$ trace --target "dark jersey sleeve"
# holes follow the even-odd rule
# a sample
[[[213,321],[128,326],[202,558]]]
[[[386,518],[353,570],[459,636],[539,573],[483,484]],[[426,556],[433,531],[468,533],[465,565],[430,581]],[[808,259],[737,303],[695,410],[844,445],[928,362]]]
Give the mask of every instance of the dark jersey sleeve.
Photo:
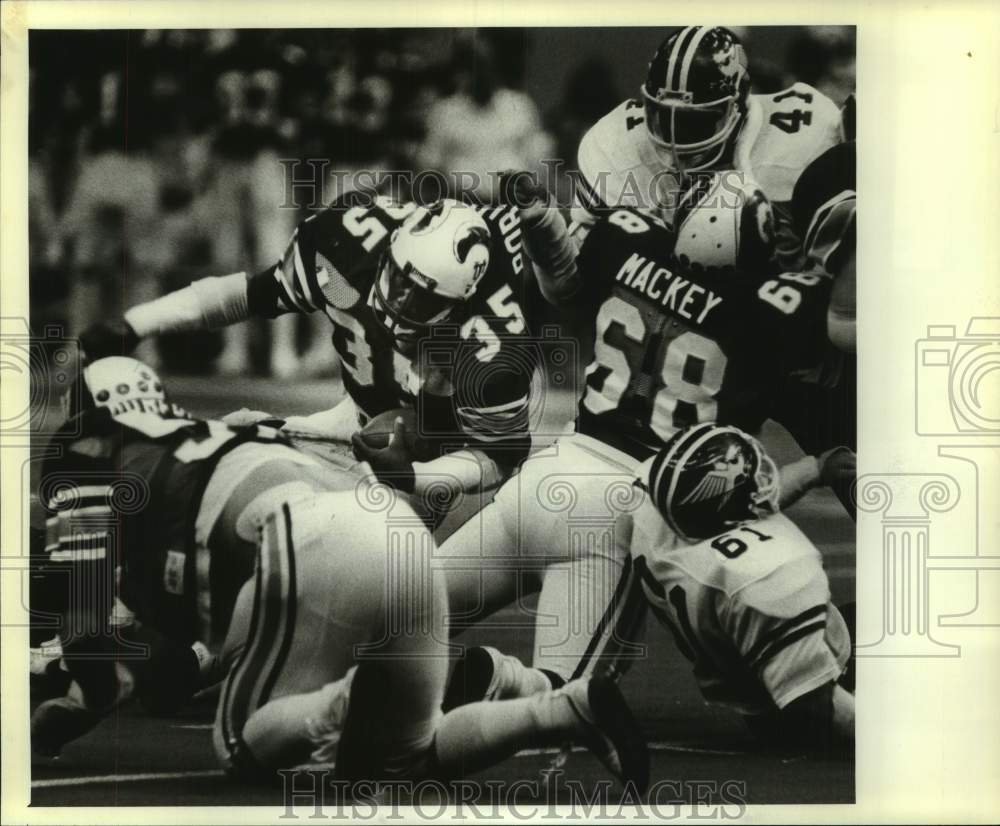
[[[596,284],[604,285],[604,293],[616,279],[623,262],[632,254],[655,258],[668,259],[673,248],[674,234],[656,219],[628,208],[620,208],[611,211],[594,225],[581,245],[577,260],[582,283],[593,289]]]
[[[248,279],[248,298],[251,314],[269,318],[288,312],[309,313],[328,306],[343,308],[354,306],[359,298],[356,282],[358,273],[372,269],[388,245],[392,233],[415,208],[414,204],[399,205],[387,198],[360,191],[353,191],[343,195],[323,210],[311,216],[298,225],[279,263]]]
[[[856,242],[855,231],[856,193],[856,160],[855,143],[851,141],[834,146],[815,159],[804,171],[796,184],[791,204],[792,221],[796,232],[803,241],[803,249],[809,261],[831,274],[839,271],[841,260],[853,251]]]
[[[787,272],[763,282],[757,290],[757,323],[762,334],[778,342],[775,349],[784,354],[786,369],[795,369],[814,366],[822,356],[826,345],[826,317],[833,280],[823,272]]]
[[[606,220],[599,220],[593,226],[581,245],[577,259],[577,265],[584,291],[592,295],[595,284],[604,284],[608,279],[609,260],[614,256],[611,252],[622,248],[621,230],[612,225]]]
[[[112,434],[104,433],[81,439],[54,439],[62,454],[44,462],[37,492],[46,514],[44,557],[44,572],[48,592],[53,595],[52,607],[59,616],[59,635],[68,669],[81,687],[88,702],[97,708],[114,700],[117,684],[114,667],[116,640],[110,621],[116,588],[117,543],[120,537],[120,521],[113,509],[115,480],[111,459],[113,447]]]

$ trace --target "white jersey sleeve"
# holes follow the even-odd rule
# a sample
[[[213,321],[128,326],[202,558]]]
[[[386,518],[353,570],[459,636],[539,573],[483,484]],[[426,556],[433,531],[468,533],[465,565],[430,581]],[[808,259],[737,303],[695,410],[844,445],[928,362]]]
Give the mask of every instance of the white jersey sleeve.
[[[830,600],[828,582],[819,559],[805,557],[781,567],[775,574],[742,589],[720,605],[721,624],[729,633],[746,665],[757,677],[777,708],[783,708],[796,699],[838,678],[843,671],[850,653],[850,641],[844,620]]]
[[[759,110],[759,130],[753,135],[748,135],[752,140],[749,150],[749,163],[755,178],[771,202],[783,203],[791,199],[796,181],[806,167],[816,158],[831,147],[842,141],[841,113],[833,101],[813,87],[803,83],[797,83],[777,94],[751,96],[751,106]]]
[[[676,185],[676,177],[656,152],[647,135],[643,106],[638,100],[626,100],[602,118],[583,136],[578,151],[578,170],[575,205],[570,215],[575,223],[592,224],[605,208],[630,207],[656,215],[665,192]]]

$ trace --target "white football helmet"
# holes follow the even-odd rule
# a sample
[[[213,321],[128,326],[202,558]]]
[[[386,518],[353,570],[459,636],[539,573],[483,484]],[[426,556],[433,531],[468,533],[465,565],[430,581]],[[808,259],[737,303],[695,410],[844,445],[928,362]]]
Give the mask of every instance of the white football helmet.
[[[383,256],[369,302],[376,316],[389,332],[397,349],[408,349],[435,324],[461,322],[461,308],[472,295],[489,266],[491,243],[490,230],[484,219],[473,208],[452,199],[443,199],[423,208],[418,208],[408,220],[394,232],[390,246]]]
[[[99,359],[83,368],[74,386],[69,389],[66,396],[68,417],[95,408],[108,408],[113,415],[147,407],[149,402],[164,404],[169,402],[162,380],[151,367],[133,358],[115,356]]]
[[[692,272],[710,272],[761,275],[774,254],[775,242],[774,218],[770,203],[757,184],[736,169],[696,175],[691,184],[681,196],[673,220],[676,237],[674,255],[682,267]]]

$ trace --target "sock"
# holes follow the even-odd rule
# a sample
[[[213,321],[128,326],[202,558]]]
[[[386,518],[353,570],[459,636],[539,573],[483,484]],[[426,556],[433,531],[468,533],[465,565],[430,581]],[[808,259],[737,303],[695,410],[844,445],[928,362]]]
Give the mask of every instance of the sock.
[[[555,672],[548,669],[540,669],[532,669],[539,672],[548,682],[551,688],[556,689],[560,688],[565,685],[566,681],[562,676]]]
[[[527,666],[514,656],[504,656],[500,664],[499,684],[496,699],[500,700],[516,698],[523,698],[548,691],[562,686],[563,682],[557,675],[551,675],[543,670]],[[552,676],[558,679],[558,684],[552,680]]]
[[[459,777],[482,770],[503,760],[524,748],[556,745],[584,730],[585,723],[564,691],[549,691],[526,698],[475,703],[459,707],[446,714],[437,728],[435,746],[437,762],[448,776]]]

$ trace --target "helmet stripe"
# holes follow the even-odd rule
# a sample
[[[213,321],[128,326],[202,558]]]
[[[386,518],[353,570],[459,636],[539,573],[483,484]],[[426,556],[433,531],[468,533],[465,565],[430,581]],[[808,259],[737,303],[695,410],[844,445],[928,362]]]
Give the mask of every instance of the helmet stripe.
[[[679,89],[687,89],[690,68],[701,42],[710,30],[707,26],[699,27],[696,34],[688,46],[684,56],[680,72]]]
[[[672,48],[664,81],[664,85],[667,89],[674,90],[678,88],[674,80],[675,70],[677,67],[679,59],[683,52],[685,43],[694,33],[698,27],[689,26],[682,30],[675,40]],[[652,93],[656,90],[650,90]]]
[[[649,490],[654,499],[654,503],[673,531],[679,535],[683,535],[673,519],[669,506],[673,487],[683,463],[672,461],[694,437],[706,427],[712,427],[712,425],[700,425],[677,433],[655,459],[649,470]],[[672,469],[671,484],[665,485],[663,479]]]
[[[684,449],[684,453],[676,464],[677,469],[683,468],[697,449],[706,441],[720,431],[729,428],[722,428],[712,423],[707,423],[691,428]],[[668,502],[673,500],[680,473],[673,474],[666,496]]]

